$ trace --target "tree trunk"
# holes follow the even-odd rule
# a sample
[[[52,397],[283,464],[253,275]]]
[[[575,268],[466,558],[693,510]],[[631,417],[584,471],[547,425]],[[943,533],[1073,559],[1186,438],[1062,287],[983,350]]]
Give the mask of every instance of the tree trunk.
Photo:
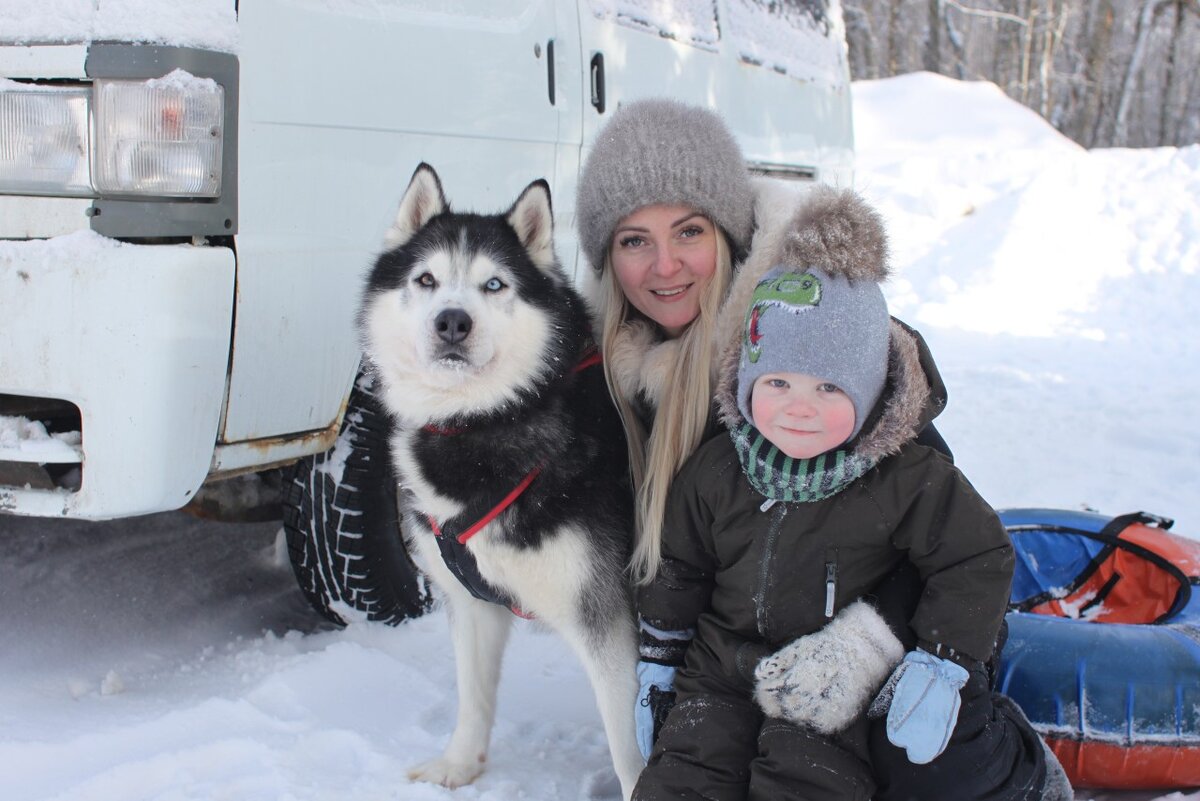
[[[940,72],[941,52],[940,54],[941,4],[940,0],[928,0],[928,26],[923,63],[925,70],[936,73]]]
[[[1062,39],[1066,25],[1068,16],[1064,0],[1055,9],[1055,0],[1048,0],[1046,19],[1043,35],[1043,44],[1041,57],[1040,74],[1041,99],[1040,110],[1042,117],[1051,120],[1051,99],[1053,95],[1053,78],[1055,74],[1054,65],[1058,46]]]
[[[1177,68],[1181,61],[1182,50],[1187,40],[1184,34],[1185,24],[1189,11],[1200,12],[1200,3],[1195,0],[1174,0],[1173,5],[1174,16],[1170,44],[1167,49],[1166,71],[1160,100],[1159,141],[1162,144],[1184,145],[1181,135],[1182,128],[1181,121],[1187,113],[1186,104],[1188,92],[1180,87],[1184,79]],[[1173,109],[1173,102],[1179,103]]]
[[[958,80],[965,80],[968,74],[967,63],[967,57],[962,32],[955,27],[951,14],[950,6],[943,3],[939,23],[945,27],[946,40],[949,44],[952,55],[954,75]]]
[[[1026,106],[1030,106],[1030,77],[1032,48],[1038,10],[1031,1],[1023,33],[1021,47],[1020,72],[1019,84],[1020,90],[1019,100]]]
[[[1019,97],[1019,93],[1014,85],[1016,78],[1019,73],[1019,58],[1022,27],[1001,22],[996,26],[996,45],[993,58],[992,79],[1010,96]],[[1016,16],[1019,12],[1016,0],[999,0],[996,4],[1000,12]]]
[[[876,79],[880,77],[876,56],[878,52],[878,44],[875,39],[869,16],[863,8],[847,4],[843,12],[845,22],[848,53],[852,78],[856,80],[863,79]]]
[[[1112,43],[1115,15],[1112,0],[1101,0],[1092,24],[1087,31],[1088,38],[1085,68],[1085,94],[1079,142],[1089,148],[1099,145],[1104,111],[1104,77]]]
[[[900,66],[901,50],[904,37],[901,29],[903,17],[902,11],[903,7],[903,0],[890,0],[888,7],[888,54],[887,63],[889,76],[900,74]]]
[[[1145,0],[1138,19],[1135,45],[1123,81],[1115,119],[1114,146],[1128,146],[1128,123],[1129,111],[1132,104],[1134,89],[1144,56],[1157,7],[1167,0]]]

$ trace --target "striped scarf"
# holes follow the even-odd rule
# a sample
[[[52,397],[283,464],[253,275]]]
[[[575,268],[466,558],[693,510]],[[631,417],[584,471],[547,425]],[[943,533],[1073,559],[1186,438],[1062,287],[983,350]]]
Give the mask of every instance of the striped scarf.
[[[782,452],[749,423],[744,421],[735,429],[731,429],[730,433],[744,473],[754,489],[769,499],[787,502],[814,502],[833,496],[872,468],[876,463],[848,450],[833,450],[809,459],[793,459]]]

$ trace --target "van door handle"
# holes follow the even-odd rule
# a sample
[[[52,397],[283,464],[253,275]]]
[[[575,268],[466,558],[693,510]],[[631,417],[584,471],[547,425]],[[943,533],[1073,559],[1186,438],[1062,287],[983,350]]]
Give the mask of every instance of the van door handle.
[[[593,55],[590,64],[591,103],[599,113],[603,114],[605,110],[605,88],[604,59],[602,53],[598,52]]]
[[[548,87],[549,101],[552,106],[556,104],[555,67],[555,56],[554,39],[549,39],[546,46],[548,79]]]

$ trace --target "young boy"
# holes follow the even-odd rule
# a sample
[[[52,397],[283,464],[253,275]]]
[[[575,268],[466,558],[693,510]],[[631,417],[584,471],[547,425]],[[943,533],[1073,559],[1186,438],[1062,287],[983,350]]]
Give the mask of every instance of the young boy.
[[[704,444],[683,468],[672,486],[657,577],[638,594],[643,636],[642,701],[648,703],[651,689],[674,689],[678,696],[633,796],[637,799],[870,799],[876,790],[868,748],[868,704],[887,717],[887,736],[914,764],[928,763],[944,750],[958,719],[961,688],[991,655],[1006,610],[1014,560],[1010,539],[994,513],[947,458],[913,441],[927,419],[929,388],[912,333],[890,318],[879,284],[886,276],[884,236],[877,216],[851,193],[842,193],[825,217],[800,216],[774,250],[742,267],[722,317],[728,339],[717,401],[728,432]],[[918,635],[918,647],[907,653],[868,597],[905,559],[917,567],[925,588],[910,621],[893,609]],[[641,709],[638,732],[645,751],[650,741],[648,710]],[[958,798],[955,777],[944,777],[944,798]],[[1026,798],[1015,791],[995,798]]]

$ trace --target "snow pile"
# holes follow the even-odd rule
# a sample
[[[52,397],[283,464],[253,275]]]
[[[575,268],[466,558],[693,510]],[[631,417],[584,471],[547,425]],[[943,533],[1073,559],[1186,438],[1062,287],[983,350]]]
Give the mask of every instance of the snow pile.
[[[0,6],[0,44],[85,44],[95,41],[118,41],[195,47],[233,53],[237,51],[238,33],[234,0],[5,0]]]
[[[42,423],[19,416],[0,416],[0,461],[17,461],[39,463],[75,463],[81,460],[81,435],[78,431],[49,434]]]
[[[220,87],[216,81],[210,78],[200,78],[182,69],[178,68],[159,78],[149,80],[145,82],[147,88],[152,89],[194,93],[212,93],[218,91]]]

